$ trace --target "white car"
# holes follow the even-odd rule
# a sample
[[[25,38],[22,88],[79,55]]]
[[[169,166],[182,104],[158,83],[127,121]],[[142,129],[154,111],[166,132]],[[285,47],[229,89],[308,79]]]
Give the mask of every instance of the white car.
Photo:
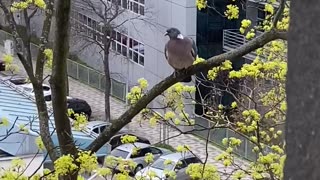
[[[24,91],[33,96],[34,96],[34,89],[32,84],[30,83],[25,83],[27,84],[18,85],[16,86],[22,89]],[[43,90],[44,96],[51,95],[51,89],[50,85],[44,84],[42,84],[42,88]]]
[[[173,153],[169,150],[152,146],[149,144],[141,143],[137,142],[133,144],[124,144],[117,147],[113,150],[111,151],[110,155],[115,157],[120,158],[127,160],[131,159],[133,161],[136,163],[135,169],[131,172],[134,176],[134,174],[142,169],[148,165],[145,161],[145,157],[147,153],[149,153],[153,154],[154,161],[155,160],[156,160],[161,156],[166,154]],[[108,168],[112,169],[115,171],[119,171],[117,166],[111,165],[106,164]],[[134,152],[137,147],[137,153],[134,153]]]
[[[90,134],[95,135],[93,136],[97,136],[104,131],[105,128],[110,126],[113,125],[109,122],[101,121],[91,121],[89,122],[88,122],[86,126],[86,130],[90,132]],[[127,128],[123,127],[117,134],[123,134],[128,133],[129,130]]]
[[[176,179],[179,180],[191,180],[191,179],[186,173],[186,169],[190,164],[195,163],[202,163],[200,159],[192,154],[193,153],[187,152],[189,153],[174,153],[162,156],[153,163],[145,168],[136,173],[135,178],[139,180],[141,176],[144,179],[151,179],[151,178],[147,176],[148,172],[151,171],[155,173],[157,177],[153,177],[152,180],[160,180],[171,179],[168,177],[166,177],[165,170],[168,171],[174,171],[176,174]]]

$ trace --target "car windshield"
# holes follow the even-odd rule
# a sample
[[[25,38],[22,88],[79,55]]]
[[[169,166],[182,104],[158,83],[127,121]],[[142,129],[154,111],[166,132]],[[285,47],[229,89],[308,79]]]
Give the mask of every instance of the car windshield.
[[[171,161],[171,163],[170,160],[167,162],[166,163],[166,159],[165,159],[160,158],[156,160],[151,166],[153,168],[163,170],[173,170],[174,166],[175,166],[175,162]],[[170,163],[168,163],[169,161]]]
[[[116,157],[120,157],[124,159],[126,159],[129,153],[129,152],[117,149],[114,149],[111,153],[111,155]]]
[[[24,91],[27,91],[30,92],[34,90],[32,88],[24,87],[24,89],[23,87]]]

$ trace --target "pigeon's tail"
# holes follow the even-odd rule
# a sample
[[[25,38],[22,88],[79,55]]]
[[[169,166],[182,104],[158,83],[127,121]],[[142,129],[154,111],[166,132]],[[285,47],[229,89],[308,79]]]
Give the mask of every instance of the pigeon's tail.
[[[181,81],[182,82],[191,82],[192,81],[192,77],[190,76],[186,78]]]

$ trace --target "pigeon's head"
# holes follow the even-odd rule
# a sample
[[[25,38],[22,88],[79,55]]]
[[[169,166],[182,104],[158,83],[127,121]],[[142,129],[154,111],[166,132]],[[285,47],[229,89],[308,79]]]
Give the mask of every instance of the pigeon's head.
[[[178,39],[183,39],[183,37],[180,31],[176,28],[170,28],[166,31],[165,36],[168,35],[170,39],[176,39],[180,38]]]

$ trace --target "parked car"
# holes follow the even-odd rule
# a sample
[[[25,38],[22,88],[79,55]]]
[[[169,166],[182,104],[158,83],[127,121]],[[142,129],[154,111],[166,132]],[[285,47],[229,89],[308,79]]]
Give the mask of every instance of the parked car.
[[[137,141],[135,142],[138,142],[147,144],[151,144],[150,141],[146,138],[136,135],[132,133],[128,133],[127,131],[127,133],[119,131],[116,135],[114,135],[109,141],[110,146],[111,144],[111,150],[112,150],[119,146],[123,144],[121,141],[121,137],[127,135],[133,136],[137,137]]]
[[[113,150],[111,151],[110,155],[116,157],[121,158],[126,160],[130,159],[134,161],[136,165],[135,169],[131,172],[131,174],[135,174],[142,169],[148,165],[145,161],[145,155],[148,153],[152,153],[154,157],[154,160],[156,160],[161,156],[166,154],[173,153],[169,150],[152,146],[150,146],[150,144],[141,143],[137,142],[138,143],[128,144],[124,144],[117,147]],[[109,164],[106,164],[106,166],[115,171],[119,171],[118,167],[117,166],[113,166]],[[138,152],[134,153],[135,148],[138,148]]]
[[[148,171],[151,171],[156,173],[157,180],[160,179],[166,179],[171,180],[171,178],[166,175],[164,171],[174,171],[176,174],[176,179],[183,180],[191,180],[190,176],[186,174],[186,169],[190,164],[195,163],[202,163],[202,161],[191,153],[171,153],[173,154],[164,155],[159,158],[156,160],[150,165],[136,173],[135,177],[137,178],[135,179],[139,179],[139,177],[147,177]],[[170,163],[165,163],[166,161],[170,161]]]
[[[75,114],[76,113],[79,114],[84,113],[87,117],[88,121],[90,119],[92,112],[90,105],[84,100],[82,99],[70,97],[67,97],[67,106],[68,108],[73,110]],[[73,119],[75,118],[73,114],[72,113],[70,117]]]
[[[95,135],[93,136],[97,136],[104,131],[104,129],[112,125],[112,123],[103,121],[91,121],[87,123],[86,128],[89,133]],[[128,133],[129,130],[125,127],[121,129],[117,134],[123,134]]]
[[[13,76],[15,77],[10,77],[8,80],[12,83],[16,85],[20,85],[27,84],[28,83],[28,79],[26,77],[20,76]]]
[[[112,150],[119,146],[123,144],[121,141],[121,137],[127,135],[133,136],[137,137],[137,142],[148,144],[151,144],[149,140],[148,139],[134,134],[129,132],[129,129],[125,127],[124,127],[118,131],[113,137],[112,136],[108,142],[111,146],[111,150]],[[112,125],[112,123],[103,121],[91,121],[87,123],[86,128],[88,129],[86,129],[89,133],[95,135],[93,136],[97,136],[101,133],[102,133],[105,128]]]
[[[26,92],[33,96],[34,96],[34,89],[32,83],[27,83],[18,85],[16,85],[25,91]],[[51,89],[50,85],[44,84],[42,84],[42,88],[44,93],[44,96],[51,95]]]
[[[74,97],[67,96],[67,107],[68,109],[72,109],[74,112],[75,113],[79,114],[83,113],[88,119],[89,120],[91,116],[92,112],[91,107],[85,100],[77,98],[72,98]],[[51,93],[44,96],[45,101],[48,103],[52,101]],[[75,117],[73,113],[72,115],[71,113],[70,118],[74,119]]]
[[[5,62],[1,60],[0,61],[0,71],[5,71]]]

